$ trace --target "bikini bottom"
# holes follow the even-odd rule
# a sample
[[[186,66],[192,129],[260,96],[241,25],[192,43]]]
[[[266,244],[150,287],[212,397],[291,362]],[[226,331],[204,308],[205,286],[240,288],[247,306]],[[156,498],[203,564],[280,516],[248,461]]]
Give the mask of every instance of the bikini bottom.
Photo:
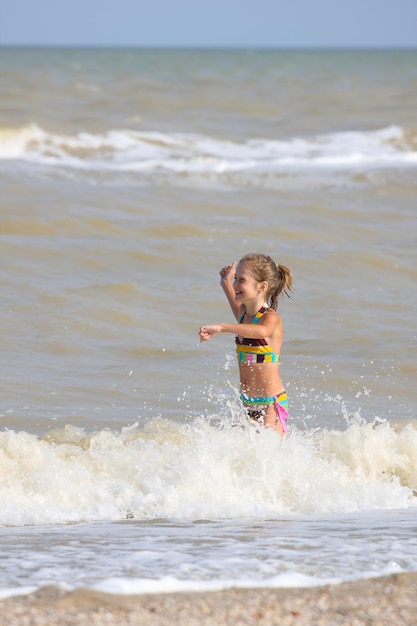
[[[281,424],[284,433],[287,432],[286,422],[289,416],[288,409],[288,398],[286,392],[284,391],[279,394],[269,397],[249,397],[242,393],[240,397],[243,404],[247,411],[249,418],[258,421],[264,419],[266,408],[272,404],[273,404],[277,417]]]

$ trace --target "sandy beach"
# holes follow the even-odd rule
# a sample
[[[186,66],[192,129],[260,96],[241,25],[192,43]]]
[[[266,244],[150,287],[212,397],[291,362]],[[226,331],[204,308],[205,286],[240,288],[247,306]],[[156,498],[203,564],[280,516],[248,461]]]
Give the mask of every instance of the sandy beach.
[[[0,626],[78,626],[101,625],[130,626],[134,625],[169,626],[176,624],[187,626],[259,625],[302,626],[335,626],[339,625],[360,626],[415,626],[417,611],[417,572],[327,586],[298,589],[233,589],[212,593],[187,593],[127,596],[106,594],[84,590],[64,592],[54,587],[47,587],[34,594],[9,598],[0,601]]]

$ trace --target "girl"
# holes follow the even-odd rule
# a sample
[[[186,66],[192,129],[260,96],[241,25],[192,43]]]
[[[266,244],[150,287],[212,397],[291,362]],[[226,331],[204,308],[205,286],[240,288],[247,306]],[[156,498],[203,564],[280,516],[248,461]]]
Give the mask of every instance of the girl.
[[[282,435],[287,431],[286,422],[288,415],[288,400],[280,376],[278,366],[283,335],[281,318],[277,311],[278,297],[282,292],[289,296],[292,289],[292,276],[290,270],[282,265],[278,265],[268,256],[261,254],[248,254],[241,259],[238,264],[234,263],[223,268],[220,272],[221,279],[220,283],[238,323],[206,325],[200,328],[200,341],[208,341],[217,334],[224,332],[236,334],[236,349],[238,360],[240,379],[241,399],[251,419],[263,422],[265,427],[274,429]]]

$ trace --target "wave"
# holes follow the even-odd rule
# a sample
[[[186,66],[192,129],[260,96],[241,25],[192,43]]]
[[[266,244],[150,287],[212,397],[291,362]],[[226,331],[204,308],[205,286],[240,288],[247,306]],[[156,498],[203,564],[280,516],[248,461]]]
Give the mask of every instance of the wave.
[[[321,515],[382,509],[403,509],[417,506],[417,430],[412,423],[397,429],[387,422],[369,423],[352,423],[345,431],[315,430],[308,432],[294,430],[283,440],[274,432],[247,427],[215,424],[200,418],[186,425],[156,417],[141,430],[137,424],[117,432],[103,430],[88,434],[82,429],[71,425],[51,431],[41,438],[27,432],[4,431],[0,433],[0,493],[2,502],[0,524],[12,526],[133,518],[143,520],[167,518],[187,520],[252,518],[259,519],[278,518],[283,515]]]
[[[295,137],[284,139],[251,138],[241,142],[193,134],[150,132],[139,132],[131,130],[109,130],[100,134],[81,132],[71,135],[61,135],[48,132],[33,124],[22,128],[0,129],[0,159],[15,160],[47,166],[82,170],[112,172],[128,172],[144,175],[163,173],[177,176],[196,175],[224,177],[235,174],[276,174],[295,171],[360,169],[417,166],[417,132],[397,126],[392,126],[378,130],[338,132],[306,137]]]

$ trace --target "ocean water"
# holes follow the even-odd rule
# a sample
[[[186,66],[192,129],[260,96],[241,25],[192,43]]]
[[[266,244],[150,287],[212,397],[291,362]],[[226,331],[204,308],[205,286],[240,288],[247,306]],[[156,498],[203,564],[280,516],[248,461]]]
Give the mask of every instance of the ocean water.
[[[48,584],[126,593],[219,589],[227,587],[317,585],[417,569],[417,328],[417,51],[142,50],[0,49],[0,272],[1,276],[0,535],[0,596],[26,593]],[[232,335],[199,345],[197,328],[204,324],[232,319],[219,284],[219,268],[251,251],[264,251],[292,269],[296,289],[293,297],[279,303],[286,331],[280,369],[290,400],[289,434],[285,437],[249,426],[240,406]]]

